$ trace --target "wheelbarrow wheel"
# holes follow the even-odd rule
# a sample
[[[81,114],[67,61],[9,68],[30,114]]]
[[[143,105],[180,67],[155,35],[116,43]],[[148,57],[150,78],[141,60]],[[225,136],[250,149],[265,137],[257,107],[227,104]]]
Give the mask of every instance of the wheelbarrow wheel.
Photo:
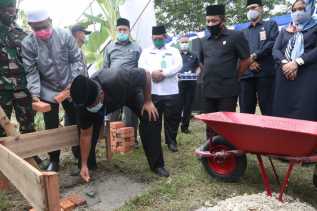
[[[225,182],[234,182],[238,181],[245,171],[247,166],[246,154],[240,155],[231,154],[225,158],[207,158],[205,157],[201,159],[202,163],[208,174],[215,178]],[[205,151],[209,151],[212,153],[229,150],[235,150],[235,147],[231,144],[225,139],[221,136],[217,136],[213,138],[213,144],[206,144],[203,149]]]

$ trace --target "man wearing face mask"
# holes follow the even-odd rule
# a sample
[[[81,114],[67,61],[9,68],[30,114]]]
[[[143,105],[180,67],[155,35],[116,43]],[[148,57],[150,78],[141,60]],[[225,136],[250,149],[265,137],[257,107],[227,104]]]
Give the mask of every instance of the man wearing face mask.
[[[26,69],[27,75],[28,88],[34,101],[43,101],[50,104],[51,108],[51,111],[44,113],[45,129],[51,129],[58,128],[59,124],[59,105],[54,98],[62,91],[68,89],[73,79],[83,71],[83,64],[80,51],[75,40],[69,31],[62,29],[52,27],[52,22],[45,7],[41,7],[40,2],[37,2],[27,13],[28,22],[33,31],[22,41],[22,50],[23,62]],[[68,125],[76,124],[76,114],[73,104],[70,99],[66,99],[62,104],[68,119],[73,121],[68,121]],[[49,171],[59,171],[59,159],[60,151],[50,152],[50,163],[47,169]]]
[[[250,22],[250,24],[243,32],[248,41],[253,62],[248,69],[242,76],[240,81],[241,91],[239,98],[240,111],[244,113],[249,113],[254,114],[256,109],[257,102],[259,101],[260,110],[263,115],[272,115],[274,87],[275,66],[272,54],[272,50],[275,40],[279,33],[277,23],[271,20],[263,21],[262,18],[263,9],[261,0],[247,0],[247,10],[248,8],[247,16]]]
[[[247,41],[241,32],[230,30],[225,27],[225,5],[212,5],[207,7],[206,12],[206,19],[208,32],[206,36],[201,39],[199,56],[201,64],[203,67],[203,77],[204,113],[208,113],[222,111],[235,111],[240,88],[239,81],[239,77],[247,68],[250,64],[250,58],[249,49]],[[211,130],[207,128],[207,139],[212,137],[216,134]]]
[[[196,81],[179,81],[180,102],[182,114],[181,123],[181,131],[186,134],[190,133],[189,126],[190,121],[192,112],[192,106],[194,101],[195,95],[196,85]],[[198,57],[190,52],[189,47],[189,38],[185,36],[183,36],[179,41],[180,45],[180,49],[183,63],[183,66],[180,72],[181,73],[196,73],[196,75],[200,75],[199,61]]]
[[[87,29],[79,24],[75,24],[77,25],[72,26],[70,30],[76,41],[79,48],[83,48],[81,47],[85,44],[87,37],[87,36],[91,34],[91,32],[86,30]],[[83,71],[81,74],[87,77],[89,76],[88,73],[87,66],[88,65],[84,64]],[[85,58],[83,53],[81,50],[81,56],[84,63],[85,63]]]
[[[139,67],[147,70],[151,72],[152,80],[152,99],[159,113],[159,120],[155,122],[155,130],[153,130],[153,140],[160,142],[161,138],[162,119],[164,116],[164,122],[165,142],[171,152],[178,152],[176,140],[181,114],[180,116],[179,90],[177,78],[177,73],[182,69],[182,58],[178,49],[171,47],[165,46],[166,30],[164,26],[156,26],[152,28],[152,38],[154,46],[151,47],[144,50],[141,55],[139,61]]]
[[[34,113],[32,109],[32,98],[29,91],[27,89],[26,73],[22,63],[21,52],[21,42],[27,34],[15,24],[16,16],[16,0],[1,0],[0,3],[0,104],[9,119],[11,118],[12,110],[14,109],[16,118],[19,123],[21,133],[27,133],[34,132]],[[4,131],[0,126],[0,137],[6,136]]]
[[[95,147],[94,140],[98,140],[99,130],[103,124],[104,113],[109,113],[123,106],[127,106],[140,117],[140,134],[146,156],[151,170],[159,176],[166,177],[170,175],[164,167],[164,162],[162,149],[160,139],[157,139],[155,131],[156,129],[155,125],[158,118],[158,113],[151,99],[151,74],[143,69],[133,68],[128,71],[125,69],[119,68],[115,70],[110,70],[104,69],[97,72],[89,79],[83,76],[78,76],[73,82],[70,89],[71,96],[79,111],[80,143],[82,161],[81,168],[81,177],[88,183],[90,179],[89,170],[89,163],[87,164],[92,151]]]
[[[117,33],[116,40],[111,42],[106,48],[104,52],[105,57],[104,64],[104,69],[114,70],[118,68],[123,68],[127,70],[134,68],[138,66],[138,61],[142,50],[140,46],[135,42],[130,40],[130,21],[124,18],[119,18],[117,21]],[[138,143],[137,138],[138,118],[128,107],[124,107],[123,112],[124,120],[127,126],[134,127],[135,129],[135,133],[136,147]],[[118,110],[113,112],[112,114],[108,115],[111,121],[116,121],[120,120],[121,108]]]

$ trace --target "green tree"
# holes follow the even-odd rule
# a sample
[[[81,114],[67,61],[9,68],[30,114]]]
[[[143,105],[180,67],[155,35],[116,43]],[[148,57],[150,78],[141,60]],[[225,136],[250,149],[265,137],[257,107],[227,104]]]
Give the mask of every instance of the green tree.
[[[179,33],[191,31],[197,31],[202,30],[205,26],[205,9],[207,5],[218,3],[226,4],[226,9],[227,25],[231,25],[237,23],[247,21],[246,16],[246,0],[195,0],[197,1],[189,0],[155,0],[155,7],[156,15],[158,22],[167,26],[169,32],[175,33]],[[272,13],[272,9],[277,5],[283,5],[287,4],[287,0],[264,0],[263,3],[265,4],[264,9],[264,18],[269,17]],[[287,11],[283,10],[282,11],[278,11],[278,13],[283,13]]]
[[[116,32],[116,21],[119,16],[119,6],[124,3],[124,0],[96,0],[101,12],[98,14],[84,14],[86,18],[82,23],[82,24],[87,26],[93,24],[98,26],[96,31],[95,31],[90,35],[88,40],[83,47],[84,52],[88,63],[95,64],[97,68],[102,67],[103,61],[103,54],[102,49],[110,40],[115,38]]]

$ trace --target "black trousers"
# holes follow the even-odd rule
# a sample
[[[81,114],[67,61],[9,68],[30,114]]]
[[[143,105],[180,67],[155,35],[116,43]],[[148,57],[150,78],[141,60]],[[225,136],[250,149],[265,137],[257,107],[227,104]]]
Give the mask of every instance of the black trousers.
[[[162,123],[164,117],[164,121],[165,143],[168,144],[177,144],[176,140],[179,126],[181,117],[180,103],[179,99],[179,95],[177,94],[178,95],[174,95],[162,96],[152,95],[152,99],[158,111],[159,115],[159,120],[156,125],[157,129],[158,130],[159,130],[161,135]]]
[[[162,119],[164,115],[164,121],[165,135],[166,143],[176,143],[176,138],[179,124],[180,120],[179,97],[178,95],[162,96],[152,95],[153,102],[158,110],[159,114],[159,119],[156,121],[149,121],[147,113],[145,111],[144,115],[140,117],[139,131],[142,143],[149,165],[152,170],[159,167],[164,167],[164,163],[161,140]]]
[[[59,127],[59,104],[47,102],[51,105],[51,111],[44,113],[44,117],[45,129],[54,129]],[[62,105],[65,111],[65,115],[67,116],[67,126],[72,125],[76,125],[77,123],[76,118],[77,120],[77,116],[75,108],[72,103],[66,100],[62,103]],[[52,162],[59,162],[60,150],[52,152],[49,153],[51,163]]]
[[[240,82],[241,90],[239,98],[240,112],[245,113],[249,113],[254,114],[256,110],[256,106],[258,101],[262,115],[272,115],[273,100],[274,90],[274,77],[265,77],[263,78],[254,78],[242,79]]]
[[[184,82],[179,82],[180,98],[180,108],[182,113],[181,120],[181,128],[184,129],[188,129],[189,126],[192,113],[192,106],[194,101],[196,89],[196,82],[188,81],[182,81]]]
[[[223,111],[234,112],[236,111],[237,102],[237,98],[235,95],[234,97],[220,98],[204,98],[204,113],[210,113]],[[210,128],[207,127],[206,130],[206,135],[207,139],[209,139],[216,135],[215,131],[214,131]]]

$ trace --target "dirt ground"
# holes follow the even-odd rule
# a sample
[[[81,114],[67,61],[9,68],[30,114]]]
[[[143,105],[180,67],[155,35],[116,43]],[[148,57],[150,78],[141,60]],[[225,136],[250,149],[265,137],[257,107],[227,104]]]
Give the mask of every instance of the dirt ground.
[[[87,205],[78,208],[75,210],[103,211],[108,210],[110,211],[121,207],[129,200],[136,197],[146,191],[149,183],[145,180],[127,175],[124,171],[120,170],[117,166],[105,160],[99,163],[99,168],[95,171],[91,172],[92,181],[88,184],[82,181],[79,176],[71,176],[71,172],[76,166],[75,162],[72,158],[70,151],[63,153],[62,161],[63,165],[61,170],[59,173],[61,197],[65,197],[74,193],[78,194],[86,199]],[[16,190],[10,190],[8,197],[10,202],[10,207],[4,210],[16,211],[27,210],[30,208],[28,204]]]
[[[103,211],[107,208],[106,210],[113,210],[119,208],[124,205],[125,202],[135,197],[146,190],[147,184],[131,179],[125,175],[121,175],[116,173],[110,172],[99,172],[92,175],[99,178],[88,184],[64,188],[63,192],[63,196],[66,196],[72,193],[78,193],[82,196],[86,198],[87,202],[87,206],[78,208],[78,210],[86,210]]]
[[[80,180],[79,176],[75,177],[70,176],[70,172],[76,165],[69,148],[62,153],[62,167],[60,173],[60,180],[61,194],[64,196],[71,193],[76,193],[83,196],[87,199],[88,205],[77,209],[78,210],[106,211],[111,210],[126,211],[181,210],[195,210],[205,206],[209,207],[214,205],[218,202],[234,196],[246,194],[256,194],[264,191],[256,160],[254,156],[248,154],[248,166],[244,176],[236,183],[226,183],[220,182],[210,177],[203,168],[201,164],[194,155],[195,149],[204,142],[204,125],[199,122],[193,121],[192,126],[193,133],[190,135],[179,134],[178,139],[179,153],[172,153],[168,151],[166,146],[163,143],[164,156],[167,169],[170,171],[171,175],[168,179],[164,178],[159,178],[150,171],[142,148],[138,149],[131,153],[124,155],[116,154],[111,162],[105,160],[105,145],[100,143],[97,150],[98,164],[98,170],[91,175],[93,179],[89,185],[85,184]],[[309,166],[301,167],[297,166],[292,175],[288,189],[286,193],[294,198],[310,204],[317,209],[317,190],[312,183],[312,178],[314,166]],[[0,210],[18,211],[25,210],[30,207],[19,193],[12,191],[10,193],[0,194]],[[286,164],[275,160],[278,173],[282,176],[287,168]],[[268,171],[271,182],[275,181],[271,171]],[[274,183],[272,183],[274,191],[278,191],[278,186]],[[265,160],[266,167],[269,164],[266,158]]]

